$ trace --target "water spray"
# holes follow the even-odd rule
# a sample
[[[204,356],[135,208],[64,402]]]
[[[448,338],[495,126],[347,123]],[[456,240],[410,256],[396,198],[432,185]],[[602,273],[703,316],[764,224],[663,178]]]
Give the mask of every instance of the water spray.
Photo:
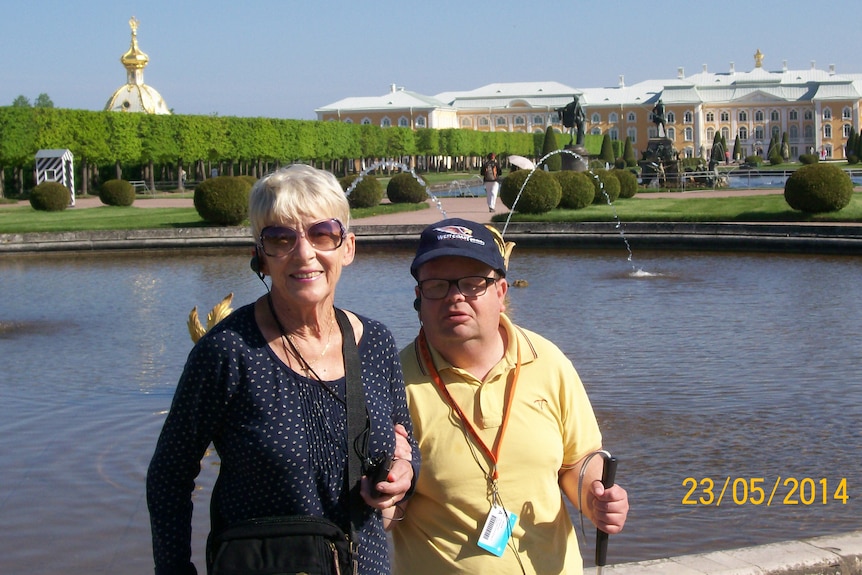
[[[429,187],[422,177],[417,174],[414,169],[405,164],[391,160],[383,160],[372,164],[361,171],[345,191],[345,194],[348,198],[355,188],[362,180],[366,175],[373,171],[381,168],[390,169],[398,169],[404,172],[410,173],[419,184],[425,188],[427,194],[441,213],[445,220],[447,215],[439,199],[430,191]]]
[[[521,187],[511,207],[502,231],[504,237],[516,206],[523,192],[535,171],[539,169],[546,161],[549,157],[559,154],[567,154],[574,157],[576,161],[584,161],[584,158],[572,150],[564,149],[552,151],[545,155],[537,162],[535,167],[531,170]],[[638,271],[635,267],[633,261],[633,252],[624,231],[622,224],[608,193],[604,188],[604,184],[600,179],[592,170],[588,170],[587,174],[593,178],[597,183],[600,191],[604,196],[613,213],[615,223],[615,227],[619,232],[628,253],[627,261],[632,265],[632,274],[637,275]]]

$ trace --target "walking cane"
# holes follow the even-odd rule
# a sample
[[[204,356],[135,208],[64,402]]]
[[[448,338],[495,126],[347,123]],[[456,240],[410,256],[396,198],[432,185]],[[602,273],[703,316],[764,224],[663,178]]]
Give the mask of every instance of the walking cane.
[[[597,528],[596,533],[596,549],[595,553],[596,575],[601,575],[606,564],[608,540],[609,534]],[[599,452],[602,456],[604,460],[603,466],[602,481],[603,486],[607,489],[613,486],[615,482],[615,476],[618,460],[605,450]]]

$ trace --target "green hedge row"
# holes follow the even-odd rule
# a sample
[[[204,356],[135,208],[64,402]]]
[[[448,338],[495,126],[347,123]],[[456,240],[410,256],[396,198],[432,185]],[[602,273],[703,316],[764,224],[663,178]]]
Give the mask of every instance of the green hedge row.
[[[413,155],[441,155],[453,157],[481,156],[489,152],[534,156],[541,147],[541,134],[489,132],[455,129],[417,129],[299,120],[209,116],[129,114],[48,108],[0,107],[0,167],[31,166],[39,149],[70,149],[77,161],[102,166],[118,163],[122,165],[171,164],[181,160],[185,163],[200,161],[328,161],[349,158],[395,158]]]

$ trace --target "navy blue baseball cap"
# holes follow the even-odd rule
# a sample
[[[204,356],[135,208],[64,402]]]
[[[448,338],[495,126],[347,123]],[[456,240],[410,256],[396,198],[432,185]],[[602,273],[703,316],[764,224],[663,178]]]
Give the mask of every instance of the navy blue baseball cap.
[[[412,276],[418,279],[418,272],[420,267],[427,262],[440,257],[453,256],[470,258],[486,264],[499,273],[501,278],[506,276],[506,267],[504,259],[493,233],[483,224],[459,218],[450,218],[430,225],[423,230],[417,251],[410,269]]]

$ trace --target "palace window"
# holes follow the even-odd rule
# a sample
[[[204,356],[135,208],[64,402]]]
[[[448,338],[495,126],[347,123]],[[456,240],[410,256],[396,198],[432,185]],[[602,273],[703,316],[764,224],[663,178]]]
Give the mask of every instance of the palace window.
[[[832,118],[832,113],[830,108],[824,108],[822,112],[823,120],[831,120]]]
[[[591,123],[596,124],[600,123],[601,122],[601,118],[599,114],[597,113],[593,113],[590,119]]]
[[[367,117],[366,117],[362,119],[361,124],[364,125],[371,125],[372,123],[371,119]]]
[[[789,128],[789,139],[794,140],[798,139],[799,135],[799,131],[798,126],[792,124]]]
[[[770,120],[773,122],[778,122],[780,119],[780,115],[778,111],[773,109],[770,113]]]
[[[813,140],[814,136],[814,130],[813,126],[807,124],[804,128],[804,138],[807,140]]]
[[[764,115],[763,111],[759,110],[755,112],[754,119],[757,122],[763,122],[764,120]]]
[[[384,117],[381,121],[381,127],[391,127],[392,123],[390,118],[386,117]]]
[[[804,119],[807,120],[812,120],[813,118],[813,112],[810,110],[805,110],[804,113]]]
[[[690,127],[686,127],[684,130],[684,137],[685,141],[693,141],[693,129]]]
[[[852,111],[850,107],[844,107],[842,111],[842,119],[847,120],[853,119],[852,118]]]
[[[852,130],[852,126],[848,124],[844,124],[843,127],[843,136],[845,139],[850,137],[850,134]]]
[[[685,111],[684,113],[684,117],[683,122],[687,124],[693,123],[693,113],[690,111]]]
[[[618,123],[618,114],[613,112],[609,114],[609,120],[608,118],[609,123],[614,124]]]
[[[398,122],[398,126],[401,127],[410,127],[410,123],[408,118],[403,116],[399,118]]]
[[[619,140],[619,134],[618,129],[614,127],[614,128],[609,129],[608,133],[612,141],[613,140]]]
[[[507,125],[507,121],[506,117],[502,116],[498,116],[496,119],[496,125],[499,126],[503,126]]]
[[[725,127],[721,127],[721,134],[722,138],[726,141],[730,137],[729,128]]]
[[[540,125],[544,124],[544,122],[543,117],[539,115],[535,115],[534,117],[533,115],[532,123],[535,125]]]
[[[723,122],[729,122],[730,120],[730,116],[729,112],[723,110],[720,114],[720,121]]]
[[[672,112],[668,112],[666,115],[666,122],[671,124],[676,122],[675,118],[675,114]]]
[[[632,144],[635,144],[637,141],[637,129],[635,128],[628,128],[627,131],[627,136],[631,141]]]
[[[514,124],[518,126],[524,126],[526,123],[524,116],[520,116],[516,116],[514,120]]]
[[[748,131],[747,127],[743,126],[740,126],[739,129],[738,133],[738,137],[742,140],[747,140],[748,138]]]
[[[489,126],[490,124],[490,122],[489,118],[485,117],[481,117],[479,120],[479,125],[482,126]]]
[[[763,126],[756,126],[754,131],[755,135],[755,139],[759,140],[763,140],[764,138],[764,130]]]
[[[824,128],[824,138],[829,139],[833,138],[832,137],[832,128],[831,124],[825,124],[823,128]]]
[[[462,118],[460,123],[463,128],[468,128],[472,127],[472,123],[470,119],[470,118],[465,117],[463,118]]]
[[[627,116],[627,121],[632,123],[636,122],[636,114],[633,112],[629,112]]]
[[[798,120],[798,111],[794,109],[789,111],[789,120],[795,121]]]
[[[673,128],[669,128],[667,131],[667,136],[670,140],[674,141],[676,139],[675,136],[675,129]]]
[[[747,112],[743,110],[738,112],[738,121],[743,122],[747,122]]]
[[[424,116],[421,116],[416,118],[416,126],[419,128],[424,128],[426,125],[426,121]]]
[[[714,140],[715,136],[715,130],[711,127],[706,130],[706,139],[710,142]]]
[[[706,121],[709,122],[713,122],[715,121],[715,117],[714,112],[710,112],[712,111],[706,113]]]

